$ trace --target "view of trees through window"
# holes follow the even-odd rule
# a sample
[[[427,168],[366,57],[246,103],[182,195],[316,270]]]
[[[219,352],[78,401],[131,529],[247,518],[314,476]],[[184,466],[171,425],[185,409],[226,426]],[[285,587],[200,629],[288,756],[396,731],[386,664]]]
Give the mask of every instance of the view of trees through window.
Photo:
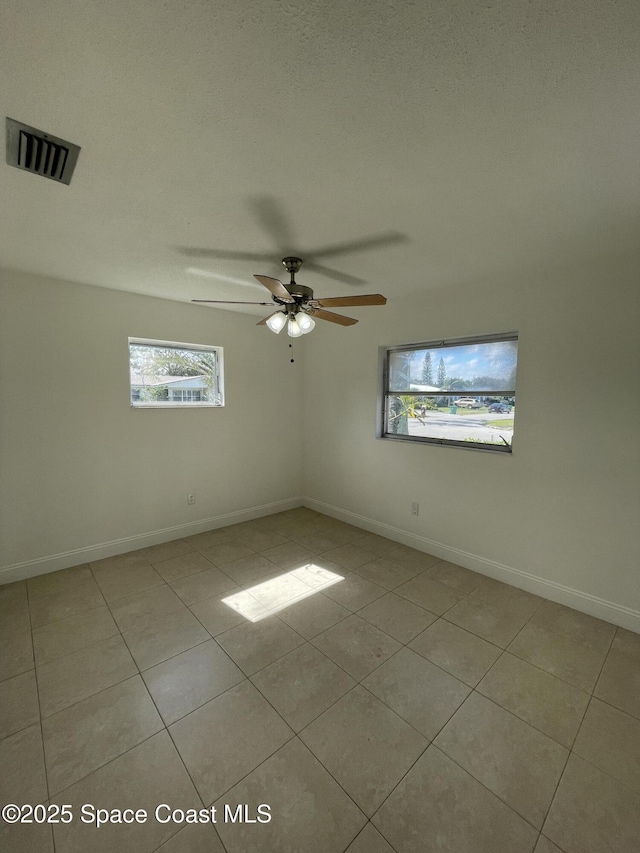
[[[214,347],[203,347],[129,339],[131,402],[132,406],[218,406],[223,404],[220,379],[219,349]]]
[[[515,335],[492,339],[481,338],[459,342],[446,342],[388,349],[386,354],[385,387],[384,435],[439,443],[470,444],[484,445],[494,449],[510,450],[514,431],[517,358],[517,339]]]

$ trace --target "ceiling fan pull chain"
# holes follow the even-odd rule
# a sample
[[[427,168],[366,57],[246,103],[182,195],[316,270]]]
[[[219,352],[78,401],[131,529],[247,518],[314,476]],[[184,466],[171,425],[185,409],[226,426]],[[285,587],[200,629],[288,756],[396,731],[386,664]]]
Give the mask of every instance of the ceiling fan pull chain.
[[[293,344],[291,343],[289,343],[289,348],[292,349],[293,349]],[[291,357],[290,362],[293,363],[294,363],[294,359],[295,358]],[[293,352],[292,351],[291,355],[292,357],[293,356]]]

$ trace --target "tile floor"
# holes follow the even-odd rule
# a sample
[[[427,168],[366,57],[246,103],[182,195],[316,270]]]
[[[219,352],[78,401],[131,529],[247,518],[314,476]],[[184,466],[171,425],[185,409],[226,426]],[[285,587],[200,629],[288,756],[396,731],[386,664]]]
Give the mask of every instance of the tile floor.
[[[0,848],[15,853],[70,853],[110,851],[145,853],[419,853],[554,853],[636,853],[640,848],[640,636],[312,511],[302,508],[0,587],[0,802],[73,806],[72,824],[0,826]],[[221,599],[311,563],[345,578],[257,622],[250,622]],[[79,820],[83,803],[106,809],[147,809],[147,823],[96,827]],[[161,802],[183,811],[217,805],[217,825],[156,822],[152,812]],[[226,823],[219,817],[238,804],[247,804],[252,818],[259,803],[271,805],[271,823]]]

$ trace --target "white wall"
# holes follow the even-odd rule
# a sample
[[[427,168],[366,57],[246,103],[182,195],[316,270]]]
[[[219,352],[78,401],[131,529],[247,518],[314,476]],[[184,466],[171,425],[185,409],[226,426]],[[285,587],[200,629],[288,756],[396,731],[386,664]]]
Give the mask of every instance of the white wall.
[[[299,503],[301,492],[300,457],[300,351],[291,365],[285,340],[255,326],[256,317],[0,270],[0,582],[177,537],[245,517],[224,515],[259,508],[257,515]],[[128,336],[224,346],[226,405],[225,409],[135,410],[129,406]],[[196,494],[196,505],[187,506],[186,493]]]
[[[638,350],[639,309],[636,263],[620,259],[579,269],[539,273],[514,282],[472,283],[412,300],[393,300],[393,283],[379,289],[389,297],[389,305],[351,312],[362,321],[350,330],[325,324],[307,340],[303,460],[307,504],[553,599],[640,630],[640,477],[640,400]],[[378,346],[518,330],[519,356],[514,450],[512,455],[375,439]],[[412,500],[420,503],[420,515],[415,519],[410,513]]]

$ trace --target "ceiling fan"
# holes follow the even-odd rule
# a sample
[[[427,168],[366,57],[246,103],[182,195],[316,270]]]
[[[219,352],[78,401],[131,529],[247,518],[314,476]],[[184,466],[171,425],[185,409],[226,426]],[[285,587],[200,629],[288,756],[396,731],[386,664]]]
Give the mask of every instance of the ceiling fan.
[[[296,282],[295,277],[303,262],[301,258],[289,256],[281,260],[290,275],[290,282],[285,286],[280,280],[264,275],[253,276],[271,292],[272,302],[256,302],[196,299],[190,301],[198,303],[225,304],[270,305],[274,303],[279,306],[278,310],[261,320],[257,325],[264,325],[277,334],[286,326],[288,335],[295,338],[311,331],[315,326],[315,318],[324,320],[348,327],[357,323],[356,319],[325,310],[326,307],[360,306],[385,305],[387,301],[385,297],[379,294],[372,294],[356,296],[334,297],[319,299],[314,298],[312,289]]]

